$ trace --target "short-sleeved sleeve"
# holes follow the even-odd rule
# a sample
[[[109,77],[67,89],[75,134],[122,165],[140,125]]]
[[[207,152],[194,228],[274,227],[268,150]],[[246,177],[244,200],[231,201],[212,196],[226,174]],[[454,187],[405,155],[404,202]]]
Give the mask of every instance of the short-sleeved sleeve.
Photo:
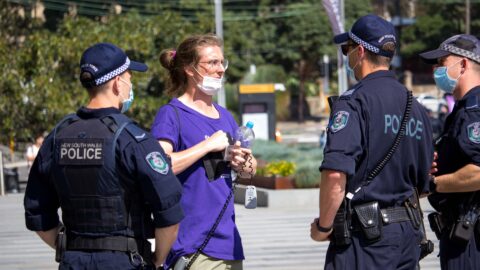
[[[58,209],[60,206],[58,196],[51,180],[50,174],[51,162],[53,161],[52,146],[53,141],[51,135],[45,139],[45,140],[31,168],[25,193],[24,202],[26,226],[29,230],[36,231],[46,231],[56,227],[59,223]]]
[[[179,147],[179,126],[178,120],[177,113],[179,109],[172,107],[176,105],[164,105],[158,110],[151,128],[151,132],[154,137],[158,140],[167,140],[171,142],[174,150],[178,151]]]
[[[480,111],[476,110],[474,111],[467,111],[464,116],[465,116],[461,124],[457,138],[458,139],[458,143],[463,152],[470,158],[472,164],[480,166]]]
[[[129,173],[134,179],[138,180],[146,203],[151,207],[154,220],[155,227],[166,227],[178,223],[183,219],[184,215],[180,202],[182,191],[181,184],[173,173],[170,162],[157,140],[148,134],[145,138],[139,141],[133,140],[128,140],[127,146],[123,148],[123,163]]]
[[[340,99],[336,103],[332,112],[328,126],[327,139],[326,145],[324,151],[324,158],[320,170],[326,169],[344,172],[351,177],[355,172],[357,158],[362,152],[362,127],[358,104],[353,100]]]

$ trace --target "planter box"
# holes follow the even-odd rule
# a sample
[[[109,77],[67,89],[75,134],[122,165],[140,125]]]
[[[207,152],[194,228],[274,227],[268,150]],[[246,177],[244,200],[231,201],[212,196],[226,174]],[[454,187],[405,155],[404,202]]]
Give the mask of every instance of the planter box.
[[[269,176],[271,177],[263,176],[255,176],[251,179],[248,179],[240,178],[236,181],[240,184],[245,185],[253,185],[257,187],[269,189],[294,189],[295,187],[294,182],[295,182],[293,177],[291,176],[281,177],[283,176]]]

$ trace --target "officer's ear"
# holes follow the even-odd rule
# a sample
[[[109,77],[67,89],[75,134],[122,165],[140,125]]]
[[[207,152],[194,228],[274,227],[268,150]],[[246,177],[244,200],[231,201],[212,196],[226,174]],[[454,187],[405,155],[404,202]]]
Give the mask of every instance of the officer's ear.
[[[462,58],[461,62],[460,63],[461,69],[460,73],[463,74],[464,74],[466,70],[471,68],[472,67],[472,63],[467,59],[466,58]]]
[[[361,45],[357,46],[359,47],[358,50],[358,57],[360,60],[364,58],[366,53],[365,48]]]
[[[112,87],[113,93],[117,96],[121,95],[120,94],[120,78],[121,77],[117,76],[112,79]]]

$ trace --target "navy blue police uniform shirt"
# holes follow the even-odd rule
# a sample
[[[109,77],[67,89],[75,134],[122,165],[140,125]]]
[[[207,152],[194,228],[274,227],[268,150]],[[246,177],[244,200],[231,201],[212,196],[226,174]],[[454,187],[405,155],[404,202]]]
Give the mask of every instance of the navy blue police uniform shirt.
[[[440,175],[452,173],[469,164],[480,166],[480,85],[469,91],[461,100],[457,101],[452,112],[449,114],[445,123],[444,130],[438,141],[437,150],[438,154],[437,165],[438,171],[436,175]],[[458,211],[454,206],[458,205],[471,196],[470,193],[434,193],[429,196],[429,201],[436,210],[442,211]]]
[[[439,143],[437,164],[438,166],[438,171],[437,175],[452,173],[468,164],[480,166],[480,85],[469,91],[463,98],[456,103],[453,111],[447,118],[444,132]]]
[[[182,189],[179,182],[172,172],[169,159],[165,158],[165,154],[158,142],[153,136],[137,127],[138,134],[132,134],[126,130],[122,131],[117,141],[116,151],[117,157],[116,162],[119,170],[136,182],[138,189],[143,195],[144,202],[151,208],[155,227],[164,227],[179,223],[184,216],[180,203]],[[53,160],[52,146],[53,141],[51,132],[45,140],[35,160],[30,172],[24,200],[26,223],[27,229],[35,231],[45,231],[56,227],[60,221],[57,213],[59,206],[59,197],[53,183],[50,170]],[[120,114],[119,110],[114,108],[90,109],[82,107],[77,112],[78,116],[83,119],[100,118],[107,115]],[[159,173],[149,164],[146,158],[148,154],[153,152],[160,152],[169,165],[168,172]]]
[[[407,101],[407,89],[397,81],[393,71],[377,71],[367,76],[345,93],[334,103],[329,123],[327,141],[324,151],[324,160],[319,170],[333,170],[342,172],[347,175],[347,183],[346,192],[353,192],[366,178],[369,173],[385,155],[390,148],[400,128]],[[428,192],[429,182],[428,174],[433,157],[433,141],[431,128],[426,110],[413,98],[412,111],[406,127],[406,134],[393,156],[380,173],[368,186],[362,188],[352,199],[352,205],[372,201],[378,201],[381,207],[398,206],[413,194],[413,187],[417,188],[419,193]]]

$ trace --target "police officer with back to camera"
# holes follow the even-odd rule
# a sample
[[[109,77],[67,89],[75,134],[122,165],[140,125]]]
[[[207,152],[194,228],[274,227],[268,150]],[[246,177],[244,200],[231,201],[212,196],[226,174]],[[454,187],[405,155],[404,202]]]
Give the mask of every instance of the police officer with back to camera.
[[[80,80],[88,92],[90,99],[88,105],[79,109],[76,114],[69,115],[59,122],[45,140],[30,172],[24,200],[26,224],[28,229],[37,232],[41,239],[57,251],[56,260],[60,262],[59,269],[152,269],[163,269],[162,263],[176,238],[179,223],[184,216],[180,206],[181,186],[172,172],[169,162],[159,144],[151,135],[140,128],[130,119],[122,114],[128,110],[133,100],[132,71],[147,71],[146,64],[131,61],[121,49],[109,43],[98,43],[87,49],[82,55]],[[153,254],[147,238],[155,238],[155,250]],[[59,206],[62,211],[63,226],[57,214]]]
[[[434,79],[438,88],[448,93],[452,93],[456,102],[453,110],[447,118],[441,137],[437,141],[438,158],[436,162],[435,175],[432,188],[433,193],[429,197],[429,201],[438,212],[429,215],[429,220],[440,241],[440,256],[442,269],[480,269],[480,225],[478,221],[480,197],[478,194],[480,189],[480,41],[475,36],[462,34],[450,37],[442,43],[438,49],[419,54],[427,63],[435,65],[434,74]]]
[[[311,223],[311,238],[316,241],[331,240],[326,256],[325,269],[416,269],[420,256],[420,244],[424,238],[422,228],[422,216],[415,190],[422,194],[429,191],[429,172],[433,156],[432,134],[427,114],[424,108],[412,98],[411,93],[395,79],[394,72],[389,70],[390,63],[395,51],[397,42],[394,28],[392,24],[375,15],[366,15],[356,21],[349,32],[335,36],[334,42],[341,45],[342,52],[348,58],[347,67],[359,82],[339,97],[334,103],[328,127],[328,134],[321,171],[320,198],[320,216]]]

